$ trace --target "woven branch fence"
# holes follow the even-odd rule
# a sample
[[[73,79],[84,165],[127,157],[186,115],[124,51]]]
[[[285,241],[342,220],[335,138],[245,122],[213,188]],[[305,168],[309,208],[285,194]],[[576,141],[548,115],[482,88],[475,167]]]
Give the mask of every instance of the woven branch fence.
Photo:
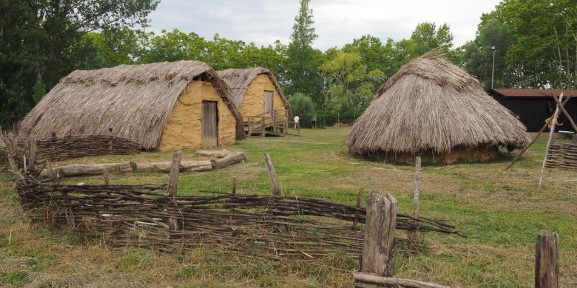
[[[75,186],[35,183],[28,180],[20,180],[16,186],[21,204],[33,220],[46,223],[55,228],[62,228],[80,232],[90,239],[100,239],[112,247],[146,247],[163,251],[183,251],[206,245],[233,254],[251,255],[268,258],[287,257],[312,258],[331,255],[340,251],[352,257],[358,257],[362,251],[364,231],[356,225],[365,223],[365,208],[345,205],[311,198],[229,194],[218,194],[210,196],[167,196],[166,185],[154,186],[147,185],[135,186],[129,185]],[[458,234],[454,227],[439,221],[422,218],[414,219],[406,215],[398,215],[396,229],[411,229]]]
[[[84,136],[68,136],[60,138],[54,138],[47,140],[40,140],[36,141],[36,159],[44,160],[59,161],[74,158],[105,155],[127,155],[139,153],[141,147],[139,144],[126,139],[112,136],[102,135],[86,135]],[[10,148],[21,152],[13,151],[11,152],[24,155],[24,151],[29,151],[31,143],[24,143],[21,141],[17,141],[13,135],[0,135],[0,164],[6,164]],[[5,147],[9,144],[13,144],[12,147]]]
[[[553,143],[550,147],[548,157],[547,155],[546,168],[564,168],[577,169],[577,144],[561,143]]]
[[[136,154],[140,152],[140,145],[127,139],[105,135],[88,135],[84,136],[68,136],[60,138],[54,138],[47,140],[37,141],[37,159],[49,159],[52,161],[59,161],[73,158],[77,158],[90,156],[109,155],[123,155]]]

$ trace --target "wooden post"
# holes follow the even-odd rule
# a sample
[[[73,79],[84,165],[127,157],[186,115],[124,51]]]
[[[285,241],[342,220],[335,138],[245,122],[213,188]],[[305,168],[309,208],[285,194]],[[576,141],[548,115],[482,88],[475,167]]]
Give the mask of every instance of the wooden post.
[[[171,166],[169,182],[168,189],[168,193],[169,197],[173,198],[176,196],[177,190],[178,176],[180,168],[181,156],[181,150],[174,150],[173,153],[172,165]]]
[[[373,273],[379,276],[384,276],[388,277],[392,276],[393,272],[394,247],[395,243],[394,239],[397,210],[397,200],[391,195],[373,191],[367,196],[366,223],[362,259],[361,272]]]
[[[421,166],[421,157],[417,156],[415,160],[415,186],[413,204],[413,210],[412,217],[418,220],[419,214],[419,206],[420,188]],[[417,240],[417,233],[415,227],[411,227],[408,231],[408,237],[409,241],[413,248],[416,248]]]
[[[103,177],[105,185],[109,185],[109,176],[108,169],[104,169],[103,172]]]
[[[233,177],[233,184],[231,193],[234,194],[236,194],[237,184],[237,177],[235,177],[237,176]]]
[[[280,186],[280,184],[277,178],[272,162],[268,153],[264,153],[264,161],[266,165],[268,174],[271,182],[272,190],[274,196],[280,197],[282,196],[282,192]]]
[[[37,142],[34,138],[30,140],[29,159],[28,157],[29,165],[29,169],[33,171],[35,170],[35,166],[37,149]]]
[[[173,150],[173,156],[169,179],[168,190],[168,195],[173,201],[177,193],[178,175],[179,175],[181,158],[181,150]],[[169,227],[173,230],[178,230],[179,226],[178,219],[176,218],[168,218]]]
[[[262,129],[261,133],[261,137],[265,137],[266,120],[266,116],[263,115],[261,118],[262,123],[261,128]]]
[[[540,188],[542,185],[543,177],[549,151],[551,143],[556,125],[559,112],[559,109],[560,105],[557,105],[554,113],[552,117],[551,116],[550,130],[548,141],[546,147],[544,158],[541,169],[540,174],[538,185]],[[561,93],[560,97],[561,101],[563,97],[563,93]]]
[[[361,206],[361,201],[363,192],[363,188],[360,188],[358,193],[357,196],[357,200],[356,205],[357,211],[355,211],[355,217],[353,223],[353,230],[356,230],[359,217],[360,217],[358,210]]]
[[[536,245],[535,268],[535,288],[554,288],[558,287],[559,263],[559,241],[558,234],[550,231],[542,231],[538,237]]]

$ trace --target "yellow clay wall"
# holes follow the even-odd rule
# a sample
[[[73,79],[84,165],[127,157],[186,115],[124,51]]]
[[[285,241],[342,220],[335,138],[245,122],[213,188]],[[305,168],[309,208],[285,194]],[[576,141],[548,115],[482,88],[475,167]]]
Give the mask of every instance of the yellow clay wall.
[[[180,148],[202,148],[202,130],[201,123],[202,101],[217,101],[218,117],[218,146],[225,146],[235,144],[236,120],[222,99],[217,93],[210,82],[192,81],[184,90],[175,104],[163,131],[158,149],[164,151]]]
[[[240,105],[239,109],[243,117],[260,115],[264,113],[264,91],[273,91],[273,109],[278,112],[279,117],[285,117],[285,107],[280,96],[279,92],[276,88],[273,83],[267,75],[261,74],[256,77],[249,86],[241,104]]]

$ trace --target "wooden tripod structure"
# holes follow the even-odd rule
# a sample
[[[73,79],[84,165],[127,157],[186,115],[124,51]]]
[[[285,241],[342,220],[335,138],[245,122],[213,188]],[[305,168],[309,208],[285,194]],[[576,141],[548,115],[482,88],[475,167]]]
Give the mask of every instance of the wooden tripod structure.
[[[554,95],[552,95],[552,96],[555,101],[558,108],[567,118],[572,126],[573,130],[577,133],[577,126],[573,120],[571,116],[564,107],[565,104],[570,100],[572,96],[570,95],[564,100],[560,100],[558,96]],[[519,152],[508,166],[503,169],[507,170],[512,167],[515,162],[533,145],[550,123],[545,123],[541,129],[538,133],[534,138],[532,142],[521,151]]]

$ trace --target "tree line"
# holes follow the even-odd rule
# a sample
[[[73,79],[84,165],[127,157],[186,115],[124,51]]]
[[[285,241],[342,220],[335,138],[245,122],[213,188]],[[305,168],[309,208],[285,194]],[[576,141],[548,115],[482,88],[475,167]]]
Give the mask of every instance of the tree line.
[[[372,99],[376,90],[405,63],[433,49],[442,49],[448,58],[478,78],[486,89],[490,88],[492,77],[496,87],[537,88],[541,87],[574,88],[577,71],[577,5],[570,0],[504,0],[490,13],[482,16],[475,39],[460,47],[453,48],[453,36],[448,25],[424,22],[417,25],[409,38],[396,41],[390,38],[383,40],[371,35],[365,35],[343,46],[321,51],[312,47],[318,36],[315,32],[313,13],[309,6],[310,0],[301,0],[289,44],[278,41],[265,46],[223,38],[217,34],[209,40],[195,33],[176,30],[154,33],[145,31],[147,17],[158,5],[159,0],[88,0],[76,1],[54,0],[0,0],[0,125],[7,125],[20,119],[64,76],[76,69],[94,69],[119,65],[184,60],[196,60],[206,62],[216,70],[259,66],[268,68],[276,75],[295,112],[300,115],[304,126],[313,122],[331,124],[337,121],[351,121],[362,113]]]

